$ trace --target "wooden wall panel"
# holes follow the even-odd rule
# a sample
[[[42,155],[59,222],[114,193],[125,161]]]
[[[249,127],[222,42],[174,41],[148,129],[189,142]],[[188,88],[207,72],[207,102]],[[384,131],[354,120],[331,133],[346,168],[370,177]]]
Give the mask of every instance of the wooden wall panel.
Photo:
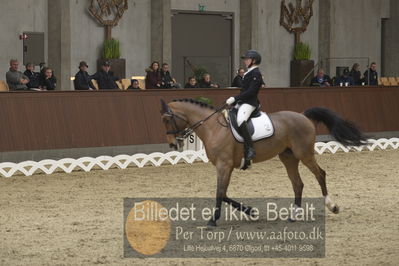
[[[195,90],[162,90],[140,91],[89,91],[85,92],[75,91],[37,92],[6,92],[0,93],[0,152],[13,151],[115,146],[165,143],[165,129],[160,120],[160,99],[168,101],[179,98],[194,98],[200,96],[212,99],[215,106],[219,106],[229,97],[237,94],[239,90],[225,89],[199,89]],[[310,107],[319,106],[330,108],[345,118],[354,121],[366,132],[391,131],[399,131],[399,87],[370,87],[332,88],[270,88],[262,90],[259,97],[262,104],[262,109],[270,113],[283,110],[288,110],[302,112]],[[318,127],[318,133],[326,134],[325,127]]]

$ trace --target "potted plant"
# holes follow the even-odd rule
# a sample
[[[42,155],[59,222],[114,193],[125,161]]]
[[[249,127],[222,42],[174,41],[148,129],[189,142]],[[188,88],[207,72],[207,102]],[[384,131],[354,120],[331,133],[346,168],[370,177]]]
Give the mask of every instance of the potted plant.
[[[101,69],[101,66],[104,61],[108,61],[109,62],[111,66],[111,70],[117,78],[124,79],[126,76],[126,60],[121,58],[120,45],[119,41],[115,39],[111,38],[104,41],[102,53],[102,58],[98,60],[98,69]]]
[[[309,45],[302,42],[300,42],[295,45],[293,56],[293,60],[291,62],[291,70],[290,75],[291,87],[309,86],[314,74],[314,61],[310,60],[311,56],[311,49]]]

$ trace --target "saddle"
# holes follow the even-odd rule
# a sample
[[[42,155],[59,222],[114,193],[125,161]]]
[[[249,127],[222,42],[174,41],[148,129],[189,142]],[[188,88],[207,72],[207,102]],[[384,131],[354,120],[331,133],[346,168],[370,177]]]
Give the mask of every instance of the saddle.
[[[252,137],[252,141],[258,141],[263,139],[268,138],[274,135],[274,128],[271,120],[266,113],[260,111],[260,108],[257,108],[251,115],[247,122],[249,132]],[[237,121],[238,109],[232,108],[228,114],[228,118],[231,130],[233,135],[238,142],[243,143],[244,141],[243,137],[241,136]]]

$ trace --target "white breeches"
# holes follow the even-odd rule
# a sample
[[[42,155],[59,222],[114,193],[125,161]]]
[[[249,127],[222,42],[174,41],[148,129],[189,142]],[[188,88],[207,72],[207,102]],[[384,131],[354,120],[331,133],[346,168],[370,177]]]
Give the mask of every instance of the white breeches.
[[[251,115],[255,110],[256,109],[254,106],[247,104],[241,104],[243,105],[239,105],[235,108],[238,108],[237,120],[238,126],[241,126],[243,122],[248,120]]]

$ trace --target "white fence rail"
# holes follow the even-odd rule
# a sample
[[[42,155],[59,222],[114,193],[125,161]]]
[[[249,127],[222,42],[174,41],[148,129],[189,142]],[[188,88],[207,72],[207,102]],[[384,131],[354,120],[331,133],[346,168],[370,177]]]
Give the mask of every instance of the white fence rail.
[[[202,162],[208,162],[208,159],[202,147],[202,144],[194,141],[185,147],[200,150],[186,150],[182,152],[178,152],[174,151],[166,153],[138,154],[132,155],[121,155],[113,157],[107,156],[102,156],[95,158],[86,157],[78,159],[67,158],[60,160],[44,160],[39,162],[31,161],[27,161],[19,163],[0,163],[0,175],[8,178],[19,175],[29,176],[40,173],[51,174],[57,172],[62,172],[69,173],[80,170],[87,172],[94,170],[108,170],[112,168],[116,168],[125,169],[129,167],[159,166],[167,164],[174,165],[180,163],[186,163],[190,164],[197,161]],[[326,142],[328,143],[319,142],[315,144],[315,150],[317,154],[329,153],[357,151],[368,151],[392,149],[399,149],[399,138],[387,139],[369,140],[370,144],[362,147],[346,147],[334,141]]]

